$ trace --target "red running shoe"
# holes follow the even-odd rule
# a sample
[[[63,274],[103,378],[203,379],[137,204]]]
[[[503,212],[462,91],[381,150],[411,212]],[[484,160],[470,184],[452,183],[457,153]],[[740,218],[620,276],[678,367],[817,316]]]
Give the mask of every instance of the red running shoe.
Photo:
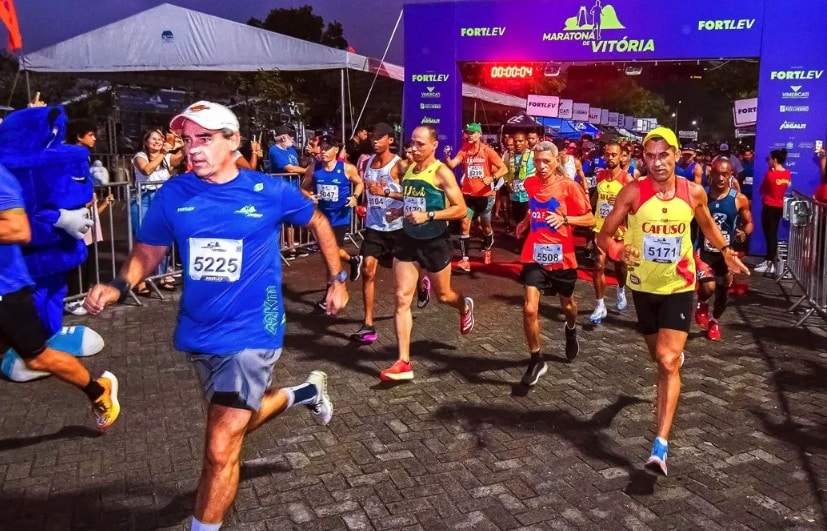
[[[709,307],[708,303],[699,302],[696,307],[694,316],[696,322],[700,328],[706,330],[708,327],[710,321],[709,316]]]
[[[381,381],[395,381],[412,380],[414,376],[411,363],[402,360],[398,360],[390,367],[379,372]]]
[[[474,315],[474,303],[473,299],[469,297],[465,297],[464,301],[468,309],[467,311],[462,313],[460,317],[460,333],[463,335],[467,335],[473,330],[475,322]]]
[[[713,341],[717,341],[721,340],[721,334],[720,329],[718,323],[715,319],[710,319],[707,330],[707,335],[708,339]]]

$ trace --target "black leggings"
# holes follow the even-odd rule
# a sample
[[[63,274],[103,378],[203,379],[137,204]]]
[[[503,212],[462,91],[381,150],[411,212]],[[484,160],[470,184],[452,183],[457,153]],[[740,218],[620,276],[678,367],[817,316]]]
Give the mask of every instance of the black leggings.
[[[774,263],[777,257],[778,235],[778,229],[783,212],[783,208],[763,205],[761,216],[761,222],[766,244],[766,260]]]

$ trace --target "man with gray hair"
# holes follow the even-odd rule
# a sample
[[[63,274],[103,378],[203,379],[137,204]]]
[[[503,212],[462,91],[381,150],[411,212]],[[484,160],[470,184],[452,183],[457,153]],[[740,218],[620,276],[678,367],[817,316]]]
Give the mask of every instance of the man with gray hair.
[[[573,234],[573,226],[592,227],[595,222],[589,199],[581,186],[568,178],[559,163],[557,147],[552,142],[542,141],[533,148],[536,175],[527,179],[524,184],[529,200],[528,213],[516,228],[517,238],[527,234],[520,258],[523,265],[522,275],[525,286],[525,302],[523,311],[524,329],[531,358],[521,384],[526,387],[534,386],[548,368],[540,349],[539,304],[541,292],[558,296],[567,321],[564,326],[566,359],[573,361],[580,352],[576,334],[577,303],[573,296],[577,275],[577,264]]]
[[[198,531],[217,531],[236,494],[239,478],[240,454],[244,436],[295,405],[306,405],[317,422],[327,424],[332,416],[332,405],[327,394],[327,374],[314,370],[303,385],[278,389],[270,388],[272,370],[282,351],[286,315],[281,292],[280,229],[282,222],[309,227],[315,234],[329,272],[326,312],[333,316],[347,304],[346,273],[341,269],[335,237],[326,218],[315,209],[312,201],[281,179],[235,166],[234,155],[240,141],[238,118],[226,107],[202,100],[190,106],[171,121],[170,129],[182,131],[185,152],[193,171],[177,177],[160,189],[141,226],[134,248],[117,278],[109,284],[93,286],[84,303],[90,315],[99,315],[106,305],[125,299],[131,287],[143,279],[160,262],[173,242],[180,251],[184,268],[184,294],[181,300],[174,345],[187,354],[195,367],[209,405],[207,410],[204,463],[197,491],[191,529]]]

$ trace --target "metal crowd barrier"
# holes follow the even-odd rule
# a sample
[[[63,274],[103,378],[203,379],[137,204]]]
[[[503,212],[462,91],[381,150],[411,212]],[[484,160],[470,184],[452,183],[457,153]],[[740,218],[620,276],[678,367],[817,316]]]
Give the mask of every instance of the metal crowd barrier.
[[[134,243],[133,235],[143,221],[144,211],[138,207],[147,197],[148,207],[159,183],[145,182],[134,185],[128,182],[112,182],[95,187],[95,201],[89,208],[94,225],[90,230],[93,242],[88,246],[89,256],[87,262],[70,273],[70,285],[74,284],[77,288],[67,293],[64,303],[83,299],[91,285],[109,281],[115,277],[131,251]],[[318,250],[313,232],[304,227],[295,227],[284,223],[281,232],[280,250],[283,263],[291,265],[284,255],[295,250],[300,257]],[[164,300],[163,294],[158,287],[159,282],[169,281],[183,273],[178,252],[173,244],[168,257],[167,266],[147,278],[147,284],[153,294]],[[358,247],[363,239],[364,220],[354,213],[346,240]],[[269,174],[275,178],[285,178],[299,188],[301,176],[297,174]],[[97,216],[98,206],[106,201],[108,206]],[[131,299],[140,306],[140,299],[132,292]],[[101,241],[96,241],[99,228],[102,237]],[[106,200],[111,195],[112,201]]]
[[[802,291],[802,295],[787,311],[794,312],[800,308],[806,310],[803,316],[793,325],[798,328],[815,313],[819,315],[827,322],[827,256],[827,204],[818,202],[796,191],[789,201],[786,209],[790,223],[790,231],[787,258],[778,276],[779,281],[790,277]]]

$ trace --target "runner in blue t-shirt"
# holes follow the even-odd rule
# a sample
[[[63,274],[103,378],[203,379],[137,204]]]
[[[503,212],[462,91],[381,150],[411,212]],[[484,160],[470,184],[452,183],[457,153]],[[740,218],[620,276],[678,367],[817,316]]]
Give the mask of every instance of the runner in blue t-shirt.
[[[97,428],[107,430],[116,420],[120,411],[118,399],[118,380],[112,373],[107,371],[93,381],[88,371],[74,355],[51,348],[48,344],[51,335],[39,317],[35,305],[32,288],[34,284],[26,266],[20,246],[29,242],[31,238],[31,231],[20,186],[16,178],[0,165],[0,272],[0,354],[12,347],[23,361],[27,369],[51,374],[83,391],[92,402]],[[60,219],[56,226],[63,228]]]
[[[296,404],[308,405],[316,421],[326,425],[332,417],[332,406],[327,394],[327,374],[314,370],[304,384],[290,388],[268,389],[274,365],[281,354],[285,323],[284,307],[281,293],[280,228],[283,222],[309,227],[315,234],[331,275],[327,297],[327,314],[335,314],[347,304],[346,275],[341,269],[335,238],[326,218],[315,210],[312,202],[283,180],[234,166],[233,155],[240,141],[238,120],[229,108],[203,100],[192,105],[172,120],[171,129],[182,130],[187,157],[194,171],[171,179],[158,193],[144,221],[136,243],[119,276],[111,284],[94,286],[87,297],[86,308],[93,315],[99,314],[107,304],[124,299],[132,286],[141,281],[157,264],[173,242],[180,249],[184,272],[184,286],[175,338],[176,348],[186,351],[195,366],[208,403],[204,466],[197,492],[192,528],[220,524],[236,493],[239,474],[239,456],[244,436]]]
[[[364,184],[355,166],[338,158],[343,145],[334,142],[330,137],[322,137],[319,143],[321,160],[307,168],[302,184],[305,195],[313,200],[322,214],[327,217],[335,235],[339,258],[350,266],[350,281],[356,281],[360,276],[364,257],[359,254],[352,256],[344,249],[345,239],[350,231],[353,211],[363,191]],[[318,308],[325,309],[325,299],[318,302]]]

